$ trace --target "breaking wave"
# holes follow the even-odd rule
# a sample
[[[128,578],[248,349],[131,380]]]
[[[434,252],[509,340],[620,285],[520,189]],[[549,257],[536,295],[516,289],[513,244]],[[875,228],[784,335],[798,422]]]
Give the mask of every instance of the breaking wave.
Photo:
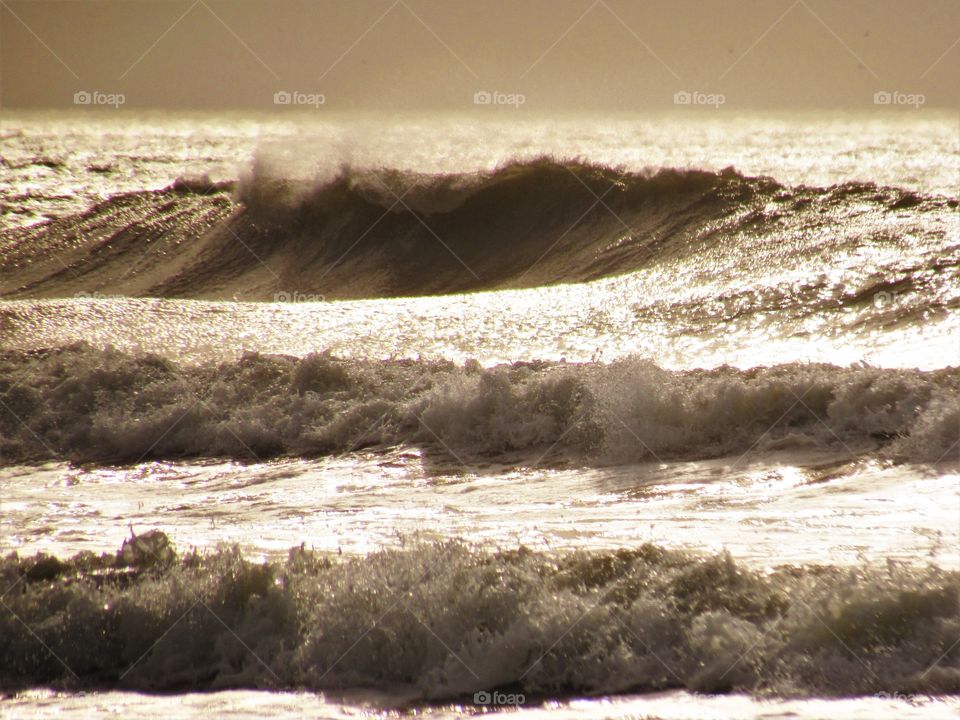
[[[156,355],[133,355],[80,343],[50,350],[1,352],[0,359],[0,455],[6,463],[56,458],[77,461],[124,462],[152,458],[225,456],[252,459],[283,455],[324,455],[374,446],[419,445],[463,458],[514,457],[516,462],[610,463],[672,458],[700,458],[788,446],[846,448],[858,453],[878,450],[893,459],[935,462],[946,458],[960,436],[960,368],[925,371],[794,363],[766,368],[667,371],[646,360],[630,358],[607,365],[527,362],[485,369],[475,362],[340,359],[324,353],[301,358],[248,353],[236,361],[187,367]]]
[[[283,562],[260,564],[247,561],[235,547],[179,557],[162,532],[156,530],[129,539],[115,556],[86,553],[65,561],[49,556],[0,559],[0,580],[9,588],[0,617],[0,686],[9,689],[48,685],[158,691],[225,688],[393,689],[422,700],[458,699],[485,690],[524,694],[528,699],[683,688],[707,692],[735,691],[800,696],[960,692],[960,624],[956,614],[960,585],[958,572],[889,564],[885,568],[818,566],[757,571],[742,566],[727,554],[697,555],[647,544],[631,550],[540,553],[525,548],[491,551],[458,542],[410,541],[405,548],[379,551],[366,557],[330,556],[299,547]]]
[[[924,222],[925,215],[949,215],[957,200],[923,197],[911,192],[856,182],[825,189],[785,187],[770,178],[748,178],[731,169],[719,171],[664,169],[650,173],[626,172],[606,166],[541,159],[509,164],[493,172],[437,175],[343,167],[327,176],[309,181],[284,178],[259,162],[238,182],[213,182],[206,178],[183,179],[164,190],[118,195],[78,215],[0,234],[0,295],[8,297],[66,297],[81,294],[265,300],[292,289],[332,299],[434,294],[579,281],[627,272],[691,254],[735,239],[728,251],[750,272],[750,236],[809,254],[849,233],[858,237],[872,226],[879,241],[906,235],[929,236],[938,222]]]

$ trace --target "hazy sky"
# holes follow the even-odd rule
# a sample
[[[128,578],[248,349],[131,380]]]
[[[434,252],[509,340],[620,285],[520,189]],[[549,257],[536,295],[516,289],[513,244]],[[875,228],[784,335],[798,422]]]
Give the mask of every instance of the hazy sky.
[[[525,110],[632,111],[673,106],[675,92],[705,93],[692,101],[708,105],[722,93],[723,108],[780,107],[875,108],[875,92],[902,93],[899,100],[922,93],[925,107],[960,106],[960,2],[956,0],[724,0],[595,0],[315,0],[301,1],[191,0],[114,0],[61,2],[0,0],[0,101],[3,107],[73,107],[75,92],[123,93],[126,107],[239,108],[286,111],[274,103],[275,92],[300,92],[298,103],[323,98],[322,112],[341,109],[485,111],[473,103],[475,92],[523,93]],[[511,103],[504,95],[493,102]]]

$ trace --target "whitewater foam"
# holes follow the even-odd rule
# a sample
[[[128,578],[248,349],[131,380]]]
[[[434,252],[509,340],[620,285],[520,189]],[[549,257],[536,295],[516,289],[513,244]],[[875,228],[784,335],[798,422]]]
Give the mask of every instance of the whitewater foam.
[[[799,364],[741,370],[668,371],[635,357],[606,365],[529,362],[483,369],[476,363],[344,360],[322,353],[301,358],[247,354],[240,361],[187,367],[156,355],[136,355],[79,344],[53,350],[3,353],[0,450],[6,462],[45,458],[120,461],[188,456],[227,456],[250,459],[287,454],[313,455],[342,452],[373,445],[435,444],[466,457],[495,456],[521,451],[541,460],[604,463],[654,459],[715,457],[770,443],[839,444],[857,453],[882,448],[885,457],[934,462],[942,460],[960,435],[960,372],[955,367],[932,372]]]
[[[251,564],[234,547],[176,559],[162,533],[152,531],[115,556],[79,555],[65,562],[48,556],[0,561],[0,579],[18,590],[5,596],[10,612],[0,617],[0,685],[9,689],[56,683],[72,688],[111,687],[146,690],[241,688],[404,688],[427,700],[454,699],[493,689],[523,693],[529,698],[683,688],[707,692],[742,691],[797,696],[958,692],[960,683],[956,646],[960,628],[955,614],[960,591],[957,573],[940,569],[807,567],[760,573],[740,567],[728,554],[709,556],[670,551],[651,545],[613,552],[538,553],[526,548],[483,550],[450,539],[348,559],[293,548],[286,563]],[[166,560],[158,563],[151,548],[164,550]]]

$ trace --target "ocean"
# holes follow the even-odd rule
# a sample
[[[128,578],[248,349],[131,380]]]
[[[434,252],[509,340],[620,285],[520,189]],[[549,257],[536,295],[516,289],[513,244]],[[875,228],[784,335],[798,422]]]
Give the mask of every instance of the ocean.
[[[613,117],[403,116],[328,113],[4,112],[0,126],[0,683],[4,717],[386,716],[509,713],[532,718],[947,718],[960,713],[960,137],[956,115],[925,109],[870,113],[720,113],[698,108],[685,112]]]

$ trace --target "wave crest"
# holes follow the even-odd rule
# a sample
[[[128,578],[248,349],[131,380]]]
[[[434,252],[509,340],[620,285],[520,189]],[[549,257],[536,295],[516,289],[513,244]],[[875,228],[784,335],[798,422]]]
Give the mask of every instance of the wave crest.
[[[730,262],[749,276],[753,242],[784,247],[783,238],[796,234],[806,239],[790,252],[815,256],[824,240],[813,228],[857,238],[865,227],[864,212],[872,213],[872,233],[880,239],[907,231],[893,211],[918,216],[911,228],[933,238],[951,200],[915,197],[905,206],[905,191],[854,183],[827,189],[785,187],[770,178],[748,178],[731,169],[716,171],[666,169],[642,174],[584,162],[563,162],[544,158],[509,164],[491,172],[442,175],[417,174],[393,169],[359,169],[344,164],[314,179],[289,179],[260,161],[237,183],[216,183],[207,178],[182,179],[166,190],[118,195],[77,216],[4,232],[0,238],[0,294],[15,297],[65,297],[81,292],[114,295],[266,300],[292,287],[330,299],[435,294],[591,280],[689,256],[730,239]]]

